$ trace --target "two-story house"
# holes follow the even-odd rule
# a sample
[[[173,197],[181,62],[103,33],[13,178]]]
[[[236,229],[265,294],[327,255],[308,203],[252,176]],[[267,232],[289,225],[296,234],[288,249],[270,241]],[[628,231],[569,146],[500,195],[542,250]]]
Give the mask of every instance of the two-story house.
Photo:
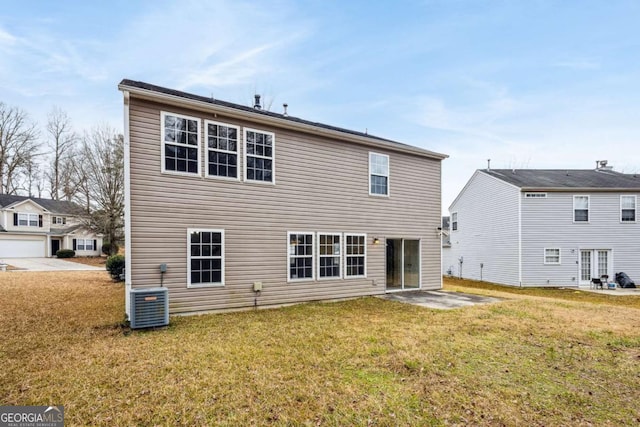
[[[363,296],[413,289],[436,289],[441,287],[440,262],[441,161],[447,156],[360,132],[325,125],[261,109],[258,102],[253,108],[125,79],[118,85],[124,96],[125,140],[125,164],[126,306],[129,311],[130,289],[167,286],[170,313],[187,313]]]
[[[102,235],[96,234],[86,229],[78,218],[79,207],[72,202],[22,196],[1,194],[0,199],[0,258],[29,257],[54,257],[59,249],[74,249],[78,256],[97,256],[101,254],[102,240]]]
[[[612,280],[617,272],[623,271],[636,280],[640,279],[640,227],[637,216],[637,204],[640,191],[640,176],[615,172],[603,162],[595,170],[547,170],[525,169],[477,170],[449,208],[450,216],[450,247],[443,250],[443,271],[460,277],[518,286],[589,286],[591,279],[607,275]]]

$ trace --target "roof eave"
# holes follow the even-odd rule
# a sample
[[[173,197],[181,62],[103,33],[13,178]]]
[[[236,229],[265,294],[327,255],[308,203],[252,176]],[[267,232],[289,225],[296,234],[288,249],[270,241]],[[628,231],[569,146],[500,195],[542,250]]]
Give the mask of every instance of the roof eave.
[[[367,146],[385,149],[437,160],[444,160],[450,156],[447,155],[409,146],[400,146],[394,143],[341,132],[334,130],[322,128],[308,124],[295,122],[280,118],[247,112],[224,106],[186,98],[178,96],[140,88],[119,83],[118,90],[128,92],[140,98],[155,101],[167,101],[188,108],[209,112],[214,111],[238,119],[250,119],[255,122],[323,136],[331,137]]]

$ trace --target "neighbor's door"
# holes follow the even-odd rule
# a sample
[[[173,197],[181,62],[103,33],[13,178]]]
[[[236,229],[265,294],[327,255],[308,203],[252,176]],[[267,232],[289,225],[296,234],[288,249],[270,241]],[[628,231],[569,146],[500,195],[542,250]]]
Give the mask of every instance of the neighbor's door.
[[[60,240],[58,239],[52,239],[51,242],[51,256],[55,256],[57,252],[60,248]]]
[[[592,278],[599,278],[605,275],[609,275],[609,280],[613,280],[612,273],[613,269],[612,256],[612,251],[607,249],[601,249],[595,250],[591,249],[587,250],[582,249],[580,252],[579,268],[580,276],[579,285],[589,285]]]

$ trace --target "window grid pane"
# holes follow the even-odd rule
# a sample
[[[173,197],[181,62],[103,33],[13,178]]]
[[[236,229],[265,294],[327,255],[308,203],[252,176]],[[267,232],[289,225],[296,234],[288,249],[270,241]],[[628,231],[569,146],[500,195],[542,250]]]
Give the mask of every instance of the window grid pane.
[[[340,239],[341,235],[323,234],[318,235],[319,243],[319,277],[323,278],[334,277],[340,277],[340,265],[341,261],[340,252],[340,247],[341,243]]]
[[[621,196],[621,221],[626,222],[636,222],[636,198],[633,196]]]
[[[246,146],[246,172],[248,180],[252,180],[266,182],[273,182],[273,145],[274,147],[273,135],[255,131],[245,130]]]
[[[213,123],[207,123],[207,147],[208,152],[207,161],[208,175],[232,178],[238,178],[237,156],[238,132],[237,128]]]
[[[204,231],[192,231],[189,241],[191,261],[190,264],[191,276],[191,284],[222,284],[222,255],[223,249],[222,236],[222,232]]]
[[[345,237],[346,247],[345,253],[346,251],[345,273],[347,277],[352,276],[364,276],[365,274],[366,249],[365,244],[365,236],[353,235],[348,235]]]
[[[560,262],[560,249],[545,249],[545,263],[550,264],[559,264]]]
[[[289,239],[289,253],[290,257],[289,266],[289,279],[313,279],[313,234],[290,234]]]
[[[165,170],[197,174],[198,172],[198,127],[199,121],[174,115],[166,114],[163,122],[164,132],[164,141]]]

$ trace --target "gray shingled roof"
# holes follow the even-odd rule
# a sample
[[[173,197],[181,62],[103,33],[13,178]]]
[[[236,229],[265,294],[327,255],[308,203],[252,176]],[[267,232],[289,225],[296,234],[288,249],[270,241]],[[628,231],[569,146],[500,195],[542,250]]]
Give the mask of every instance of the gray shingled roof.
[[[482,170],[482,172],[524,189],[537,189],[541,190],[562,189],[624,189],[640,191],[640,176],[601,169],[595,170],[567,170],[517,169],[493,169],[489,170]]]
[[[59,201],[48,199],[39,198],[23,196],[0,194],[0,209],[25,200],[31,200],[44,208],[51,213],[64,214],[76,214],[80,210],[79,206],[72,202],[64,201]]]
[[[287,121],[316,127],[375,140],[398,145],[416,150],[416,149],[437,157],[445,158],[449,156],[443,154],[434,152],[407,144],[402,143],[365,133],[302,119],[296,117],[268,111],[216,99],[210,97],[200,96],[139,81],[124,79],[120,83],[120,85],[147,90],[160,93],[188,99],[243,111],[248,113],[272,117]]]

